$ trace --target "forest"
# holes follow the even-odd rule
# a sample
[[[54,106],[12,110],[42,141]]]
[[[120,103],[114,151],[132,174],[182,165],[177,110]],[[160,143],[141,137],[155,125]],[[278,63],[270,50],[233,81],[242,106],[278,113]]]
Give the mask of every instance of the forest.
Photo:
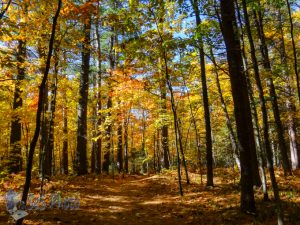
[[[0,0],[0,131],[0,224],[131,224],[181,224],[300,224],[300,46],[300,0],[64,0]]]

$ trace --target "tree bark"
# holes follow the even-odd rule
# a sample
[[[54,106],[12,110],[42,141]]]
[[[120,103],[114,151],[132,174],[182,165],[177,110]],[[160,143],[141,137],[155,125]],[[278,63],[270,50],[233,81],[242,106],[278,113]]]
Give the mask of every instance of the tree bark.
[[[242,211],[248,213],[256,213],[254,197],[252,175],[251,158],[251,144],[254,143],[253,129],[251,117],[251,112],[247,89],[246,77],[244,73],[242,59],[240,42],[238,32],[235,15],[234,4],[234,0],[221,0],[221,6],[222,30],[227,52],[227,57],[228,61],[231,85],[234,103],[234,109],[236,121],[238,143],[240,152],[241,168],[241,201],[240,206]]]
[[[92,82],[93,86],[93,97],[96,101],[96,104],[93,104],[93,117],[92,121],[93,126],[92,135],[93,137],[92,142],[91,161],[91,173],[95,173],[96,167],[96,161],[98,146],[98,141],[96,140],[98,135],[98,107],[97,100],[98,102],[97,96],[98,98],[98,89],[97,82],[98,80],[96,74],[93,74],[93,78]]]
[[[78,106],[78,110],[77,133],[77,144],[76,151],[75,168],[74,168],[77,175],[82,175],[87,174],[87,113],[88,95],[89,83],[90,61],[90,56],[91,52],[90,48],[91,36],[90,38],[91,28],[91,15],[88,15],[84,23],[83,27],[84,39],[82,45],[82,71],[80,75],[79,99]]]
[[[169,147],[168,129],[168,125],[164,124],[163,125],[161,129],[161,148],[162,146],[164,164],[164,168],[169,169],[170,167]],[[162,78],[161,93],[161,111],[162,115],[166,115],[167,111],[166,100],[167,102],[166,95],[166,82],[164,78]]]
[[[64,134],[63,138],[63,142],[62,159],[62,166],[63,174],[67,175],[68,173],[68,123],[67,112],[67,108],[64,104],[63,106],[63,134]]]
[[[255,101],[254,96],[253,89],[250,78],[248,67],[249,69],[249,64],[247,60],[245,46],[244,34],[243,29],[239,29],[241,30],[241,36],[240,38],[242,46],[242,55],[244,70],[246,78],[247,85],[250,104],[252,117],[253,117],[254,136],[255,138],[255,145],[257,148],[261,161],[260,167],[262,178],[261,180],[262,182],[264,196],[264,200],[267,201],[268,200],[268,196],[266,179],[265,168],[264,169],[265,163],[264,155],[263,151],[261,137],[261,133],[259,123],[257,110]],[[241,15],[239,10],[237,10],[237,14],[239,23],[240,24],[240,28],[242,28],[242,22]],[[235,2],[237,6],[237,1],[235,1]]]
[[[48,96],[48,91],[49,93],[48,86],[48,80],[47,80],[45,85],[45,89],[43,97],[43,101],[42,116],[41,122],[40,141],[40,163],[39,168],[43,178],[45,173],[46,168],[45,167],[46,155],[48,155],[47,150],[48,152],[47,145],[47,140],[49,136],[49,132],[48,134],[49,128],[48,107],[49,107]],[[46,65],[45,66],[47,54],[46,56],[46,54],[45,45],[44,47],[40,41],[38,44],[38,51],[40,62],[40,70],[43,75],[45,73]]]
[[[117,137],[118,141],[117,146],[117,157],[118,167],[118,171],[120,174],[123,170],[123,130],[122,121],[122,117],[121,113],[118,113],[118,119],[119,119],[117,131]]]

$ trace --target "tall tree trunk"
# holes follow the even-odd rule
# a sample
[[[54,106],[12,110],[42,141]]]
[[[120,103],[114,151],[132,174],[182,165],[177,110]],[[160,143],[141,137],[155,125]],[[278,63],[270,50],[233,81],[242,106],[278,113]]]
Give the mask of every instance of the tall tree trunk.
[[[253,130],[250,105],[247,90],[246,78],[244,73],[243,66],[240,43],[237,26],[235,15],[234,4],[234,0],[221,0],[221,6],[222,30],[227,52],[227,57],[228,61],[231,85],[234,103],[234,109],[236,121],[238,143],[240,152],[241,170],[241,201],[240,205],[243,212],[252,213],[256,212],[254,198],[252,174],[251,157],[251,145],[254,141]]]
[[[117,144],[117,155],[118,171],[120,174],[123,170],[123,135],[122,137],[123,133],[122,118],[122,117],[121,113],[118,113],[118,117],[119,123],[118,121],[117,136],[118,141]]]
[[[263,61],[263,66],[267,73],[267,83],[269,91],[269,94],[271,98],[272,107],[277,133],[277,137],[279,145],[283,167],[285,175],[287,175],[291,173],[291,169],[290,164],[288,158],[286,144],[284,137],[284,131],[281,120],[280,115],[277,98],[277,96],[273,80],[271,76],[272,73],[270,60],[269,58],[269,54],[266,42],[263,24],[263,19],[260,11],[256,12],[254,12],[255,18],[256,28],[257,28],[260,41],[260,48]],[[258,17],[257,18],[257,14],[258,13]]]
[[[188,175],[188,171],[186,163],[184,151],[182,141],[182,137],[180,128],[179,124],[179,120],[177,114],[177,110],[176,106],[175,101],[172,84],[170,78],[169,70],[168,65],[168,58],[166,50],[164,46],[163,47],[164,39],[163,34],[158,26],[157,25],[157,30],[160,37],[161,46],[162,50],[162,54],[161,58],[163,59],[163,63],[164,69],[163,67],[164,77],[164,82],[166,82],[166,84],[169,90],[171,97],[171,104],[174,122],[175,132],[175,137],[176,147],[177,153],[180,153],[182,157],[182,160],[185,171],[186,179],[187,184],[190,184],[189,176]],[[181,184],[181,174],[178,174],[179,184],[180,194],[183,195]],[[178,164],[178,172],[180,172],[180,164]],[[178,155],[177,159],[180,163],[180,159]],[[164,92],[166,98],[166,91],[165,93]]]
[[[111,118],[111,112],[108,112],[104,122],[105,130],[105,146],[104,159],[103,163],[102,170],[107,173],[109,172],[109,166],[111,163],[110,156],[111,158],[111,139],[112,125],[110,120]],[[107,102],[107,109],[110,110],[111,110],[112,106],[112,100],[110,96],[109,95]]]
[[[51,35],[49,43],[49,49],[47,57],[46,66],[45,72],[43,78],[39,87],[39,95],[37,112],[36,117],[36,125],[34,134],[30,144],[30,148],[28,158],[26,170],[26,177],[24,185],[21,201],[26,205],[29,190],[31,181],[32,169],[34,153],[39,134],[40,132],[41,118],[43,103],[43,99],[46,83],[50,68],[52,54],[55,37],[55,33],[57,22],[59,15],[62,3],[62,0],[58,0],[58,7],[54,17],[53,20]],[[16,223],[16,225],[22,225],[23,219],[19,219]]]
[[[52,156],[54,152],[54,123],[56,107],[57,86],[58,78],[57,80],[58,72],[59,55],[58,49],[55,49],[54,52],[55,63],[54,68],[54,72],[52,80],[51,89],[50,112],[50,116],[48,136],[46,147],[47,151],[45,153],[45,159],[44,163],[45,163],[44,175],[48,177],[51,177],[52,173]]]
[[[213,186],[213,164],[212,143],[212,133],[210,120],[210,116],[209,103],[207,87],[206,80],[205,59],[204,46],[202,38],[200,33],[200,35],[198,35],[198,48],[200,55],[200,67],[201,73],[202,93],[203,103],[205,118],[206,144],[206,152],[207,174],[207,181],[206,185],[209,186]],[[191,0],[195,14],[196,20],[197,29],[201,34],[201,30],[199,30],[201,25],[201,21],[200,14],[198,6],[198,0]]]
[[[102,85],[102,58],[101,41],[101,37],[99,29],[101,22],[99,18],[98,16],[97,18],[96,33],[97,47],[98,67],[98,85],[97,104],[98,115],[97,113],[98,120],[97,127],[98,132],[97,133],[98,137],[97,142],[97,146],[95,160],[95,173],[100,174],[102,170],[101,163],[102,140],[100,128],[102,124],[102,116],[101,112],[102,108],[102,100],[101,102],[102,94],[102,89],[101,91]],[[100,5],[99,1],[97,7],[98,13],[100,13]]]
[[[297,92],[299,103],[300,101],[300,89],[299,78],[298,63],[297,52],[294,35],[294,27],[291,10],[290,4],[289,0],[286,0],[287,7],[288,11],[290,27],[290,33],[292,41],[293,53],[294,65],[294,69],[296,80]]]
[[[280,47],[279,51],[280,53],[281,63],[283,67],[282,71],[283,73],[283,77],[285,80],[286,107],[287,111],[287,123],[289,138],[290,145],[291,165],[293,170],[300,168],[300,162],[298,156],[298,150],[296,126],[295,125],[294,116],[296,113],[296,107],[292,99],[293,99],[293,90],[292,86],[293,84],[293,80],[290,75],[289,73],[288,58],[285,46],[284,35],[282,20],[282,16],[279,8],[278,14],[278,18],[280,33]]]
[[[96,104],[92,104],[94,105],[93,110],[93,127],[92,134],[93,138],[92,142],[91,159],[91,173],[95,173],[96,167],[96,156],[98,148],[98,141],[96,140],[98,135],[98,118],[97,120],[98,112],[98,107],[97,100],[98,102],[97,96],[98,98],[98,92],[97,79],[96,74],[93,74],[93,78],[92,82],[93,86],[93,97],[96,101]]]
[[[253,65],[254,75],[255,80],[259,95],[259,99],[260,103],[262,117],[263,123],[263,127],[262,125],[264,140],[264,145],[266,152],[271,152],[270,138],[269,135],[269,128],[267,110],[266,103],[264,95],[263,88],[261,81],[258,64],[257,58],[255,52],[255,48],[252,34],[251,27],[248,14],[246,1],[242,0],[242,6],[244,15],[246,30],[250,47],[250,53]]]
[[[195,139],[197,151],[197,159],[199,166],[200,178],[201,184],[203,184],[202,167],[201,147],[200,144],[200,135],[198,131],[196,119],[195,113],[193,111],[192,105],[190,100],[190,96],[189,92],[187,93],[189,104],[189,106],[191,118],[195,133]],[[184,86],[187,87],[185,79],[183,77],[184,81]]]
[[[47,148],[47,140],[49,136],[48,131],[49,133],[49,126],[48,109],[49,105],[48,100],[48,91],[49,93],[48,86],[48,81],[47,79],[45,86],[45,91],[43,96],[43,100],[42,117],[41,121],[40,142],[40,163],[39,168],[43,178],[46,170],[45,165],[46,167],[45,162],[48,149]],[[40,60],[40,70],[42,74],[44,74],[46,65],[45,66],[46,61],[46,57],[47,57],[45,48],[41,42],[39,42],[38,45],[38,52]]]
[[[80,75],[79,100],[78,104],[77,139],[76,155],[75,164],[75,170],[78,175],[82,175],[87,174],[87,114],[88,94],[89,84],[90,56],[91,52],[90,45],[91,39],[90,35],[91,31],[91,15],[88,15],[84,23],[83,27],[84,39],[82,45],[82,71]]]
[[[104,160],[102,168],[107,173],[109,173],[109,166],[111,163],[110,156],[111,158],[111,143],[112,123],[111,119],[112,99],[112,94],[111,79],[113,75],[113,70],[115,70],[115,55],[114,46],[115,36],[114,32],[115,30],[112,26],[111,31],[113,33],[110,38],[110,42],[109,61],[109,66],[110,70],[108,79],[108,83],[109,91],[107,99],[107,108],[108,112],[105,118],[104,124],[105,128],[105,145]]]
[[[9,171],[14,173],[18,172],[22,170],[21,163],[22,165],[21,148],[21,139],[22,129],[19,112],[18,114],[17,110],[21,108],[23,104],[22,97],[21,84],[25,77],[25,64],[24,66],[26,55],[26,44],[23,40],[19,40],[18,43],[17,59],[18,63],[17,70],[18,74],[17,75],[17,80],[15,84],[14,96],[13,105],[13,113],[11,127],[10,143],[9,162]]]
[[[63,107],[63,141],[62,160],[62,166],[63,174],[68,174],[68,123],[67,112],[67,108],[64,104]]]
[[[262,146],[261,135],[256,104],[254,97],[253,88],[251,82],[248,67],[249,69],[249,64],[247,60],[245,46],[244,33],[242,28],[241,30],[240,28],[241,32],[240,38],[242,46],[242,55],[243,63],[246,79],[247,85],[250,104],[252,117],[253,117],[254,136],[255,138],[255,145],[257,148],[261,161],[260,168],[262,177],[261,182],[262,180],[262,184],[264,196],[264,200],[266,201],[269,199],[268,196],[266,178],[265,165],[265,161],[264,154]],[[241,11],[237,10],[238,19],[240,26],[241,29],[243,25],[240,12]],[[237,6],[237,1],[235,1],[235,2]]]
[[[246,65],[247,65],[246,60],[244,44],[243,33],[242,31],[242,37],[240,41],[239,39],[239,46],[241,47],[242,65],[244,71],[243,71],[245,76],[248,95],[249,97],[251,116],[253,112],[254,119],[254,124],[257,129],[257,134],[258,136],[259,134],[259,130],[257,125],[259,120],[255,120],[257,117],[257,113],[253,98],[252,87],[248,79],[248,74]],[[249,140],[251,143],[249,147],[250,147],[251,152],[251,163],[252,173],[253,185],[257,186],[261,185],[261,180],[259,175],[258,162],[256,154],[256,139],[253,129],[249,130],[250,134],[250,138]],[[221,32],[224,33],[224,29],[221,22],[220,23],[221,19],[218,13],[218,10],[215,8],[216,13],[220,24]],[[237,11],[237,15],[239,20],[240,20],[240,13],[238,9]],[[237,30],[237,34],[239,38],[241,36],[240,35]],[[237,23],[236,18],[234,23]],[[260,140],[259,136],[258,137],[258,140]],[[236,25],[237,29],[238,28],[237,24]],[[241,40],[242,42],[242,47],[241,44]],[[239,147],[239,142],[238,145],[237,147]],[[233,1],[236,2],[235,0]]]
[[[183,151],[182,141],[181,140],[182,138],[178,124],[178,121],[176,108],[172,85],[170,79],[168,72],[167,73],[168,69],[167,64],[166,65],[165,64],[166,68],[165,74],[168,87],[170,92],[171,98],[171,103],[173,115],[174,124],[175,128],[175,136],[177,159],[177,163],[179,191],[180,195],[183,196],[183,192],[181,180],[180,163],[181,165],[180,154],[179,156],[181,149],[181,152],[183,159],[182,159],[184,163],[186,176],[187,182],[189,185],[189,180],[188,173],[186,167]],[[164,53],[164,58],[166,59],[165,51]]]
[[[164,124],[163,125],[161,129],[161,145],[163,153],[164,167],[164,168],[169,169],[170,165],[169,145],[168,130],[168,125]],[[161,111],[162,115],[166,115],[167,111],[167,107],[166,102],[167,102],[166,93],[166,83],[165,78],[162,78],[161,85]]]
[[[274,195],[278,205],[278,223],[281,224],[283,223],[283,216],[279,201],[280,201],[276,178],[275,177],[274,169],[273,164],[273,157],[270,143],[269,132],[269,126],[268,122],[266,105],[263,93],[263,90],[260,78],[258,64],[255,52],[255,48],[251,30],[250,23],[247,10],[247,5],[245,0],[242,0],[242,4],[244,15],[247,34],[250,46],[251,60],[252,58],[254,72],[256,83],[258,89],[261,109],[262,113],[263,125],[264,140],[264,144],[268,162],[268,167],[271,179]]]
[[[171,168],[170,167],[170,158],[169,145],[169,141],[168,132],[169,134],[168,125],[164,123],[167,121],[163,120],[163,125],[161,129],[161,147],[163,154],[163,167],[167,169]],[[165,76],[161,75],[160,78],[160,90],[161,110],[161,115],[166,115],[167,113],[167,81]],[[158,16],[159,27],[157,27],[157,29],[164,30],[165,15],[165,2],[160,0],[159,0],[160,8]],[[161,59],[159,59],[160,63]]]
[[[141,151],[143,155],[143,157],[147,159],[147,152],[145,147],[146,143],[146,123],[147,117],[145,113],[145,111],[146,110],[142,109],[142,122],[141,120],[142,124],[141,135],[142,135],[141,140]],[[142,168],[143,173],[145,173],[145,171],[149,172],[147,170],[147,166],[148,162],[146,162],[148,161],[144,162],[143,161]],[[146,165],[144,164],[146,163]]]

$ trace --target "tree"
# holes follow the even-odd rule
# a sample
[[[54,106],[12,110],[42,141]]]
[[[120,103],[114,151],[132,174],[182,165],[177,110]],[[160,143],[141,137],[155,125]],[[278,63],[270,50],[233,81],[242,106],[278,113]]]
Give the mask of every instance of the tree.
[[[83,23],[83,27],[84,39],[82,45],[82,71],[80,75],[79,101],[78,104],[78,113],[77,144],[76,151],[75,170],[79,176],[87,173],[87,106],[88,100],[89,80],[90,68],[91,40],[90,33],[91,35],[91,17],[90,13],[86,13],[88,14],[84,16]],[[85,4],[89,4],[89,0],[88,2]]]
[[[236,121],[238,143],[240,151],[241,171],[241,200],[240,207],[243,212],[254,213],[256,212],[253,188],[251,161],[248,160],[251,158],[251,145],[253,137],[253,131],[250,105],[248,96],[246,79],[243,68],[240,42],[237,31],[238,31],[235,15],[234,4],[234,0],[221,0],[221,14],[223,31],[223,35],[226,47],[228,64],[233,98],[234,102],[234,109]]]
[[[39,95],[37,112],[36,117],[36,126],[33,138],[31,140],[29,153],[26,170],[26,178],[22,195],[22,200],[26,206],[26,204],[29,190],[31,181],[33,159],[34,153],[40,130],[43,101],[44,91],[50,68],[52,53],[54,44],[56,28],[57,22],[59,15],[62,3],[62,1],[58,0],[58,5],[53,21],[51,35],[49,43],[49,48],[47,57],[46,66],[45,72],[40,86],[39,89]],[[16,225],[22,225],[23,219],[21,219],[16,222]]]
[[[4,9],[2,9],[2,11],[0,13],[0,20],[3,18],[10,5],[12,2],[12,0],[10,0],[6,3],[6,7],[5,5]]]
[[[294,33],[294,27],[292,15],[291,10],[290,1],[288,0],[286,0],[286,4],[287,6],[289,19],[290,27],[290,33],[292,41],[293,52],[294,66],[294,71],[296,79],[296,82],[297,92],[299,103],[300,101],[300,84],[299,79],[298,62],[297,51],[295,42]]]
[[[9,171],[14,173],[18,172],[22,170],[21,145],[21,125],[19,113],[16,111],[22,107],[22,97],[21,84],[25,77],[25,69],[26,47],[26,42],[22,40],[18,40],[18,51],[17,55],[18,63],[18,71],[17,80],[15,86],[13,105],[13,110],[15,111],[13,116],[13,120],[11,124],[11,129],[10,144],[11,146],[9,160]]]
[[[200,12],[198,6],[198,0],[191,0],[195,14],[196,19],[197,31],[197,35],[196,33],[198,44],[197,42],[197,47],[199,51],[200,57],[201,76],[202,90],[203,105],[205,113],[205,117],[206,145],[206,152],[207,174],[207,186],[213,186],[213,168],[212,139],[211,135],[212,131],[211,129],[210,114],[209,103],[207,87],[206,80],[205,57],[203,39],[202,41],[201,32],[201,25]]]
[[[255,12],[255,22],[260,42],[260,49],[263,62],[263,67],[267,73],[267,83],[271,99],[273,114],[276,126],[277,134],[277,138],[281,155],[282,163],[284,169],[285,175],[287,175],[291,173],[291,169],[287,154],[286,141],[285,143],[284,135],[284,131],[281,120],[280,115],[280,113],[278,105],[278,99],[277,94],[275,88],[273,79],[271,75],[272,73],[271,63],[270,62],[268,46],[267,47],[266,41],[261,11],[256,12],[258,13]]]

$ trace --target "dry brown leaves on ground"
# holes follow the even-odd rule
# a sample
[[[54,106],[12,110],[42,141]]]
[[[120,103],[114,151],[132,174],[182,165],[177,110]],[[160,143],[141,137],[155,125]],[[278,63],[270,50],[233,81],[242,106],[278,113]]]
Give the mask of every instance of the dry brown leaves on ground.
[[[56,177],[44,187],[47,193],[60,191],[65,196],[80,195],[80,208],[76,210],[66,210],[57,208],[47,209],[43,211],[30,211],[23,224],[41,224],[45,225],[56,224],[74,224],[133,225],[156,225],[161,224],[165,225],[200,224],[276,224],[276,218],[273,201],[263,203],[261,189],[256,190],[257,209],[258,213],[255,217],[239,213],[239,191],[238,180],[233,172],[227,169],[216,169],[215,174],[215,187],[207,188],[199,182],[199,174],[189,174],[193,183],[187,186],[183,180],[184,196],[180,198],[178,191],[176,173],[170,172],[158,175],[146,176],[137,176],[133,175],[119,176],[113,178],[105,176],[61,177]],[[279,171],[277,175],[284,207],[286,224],[300,224],[300,180],[299,173],[285,179]],[[21,185],[24,179],[24,175],[17,175],[1,184],[1,197],[10,188],[21,192]],[[11,222],[10,216],[6,209],[3,196],[0,203],[0,224],[7,224]],[[34,179],[31,191],[38,194],[39,188],[39,180]],[[271,189],[268,193],[272,199]]]

